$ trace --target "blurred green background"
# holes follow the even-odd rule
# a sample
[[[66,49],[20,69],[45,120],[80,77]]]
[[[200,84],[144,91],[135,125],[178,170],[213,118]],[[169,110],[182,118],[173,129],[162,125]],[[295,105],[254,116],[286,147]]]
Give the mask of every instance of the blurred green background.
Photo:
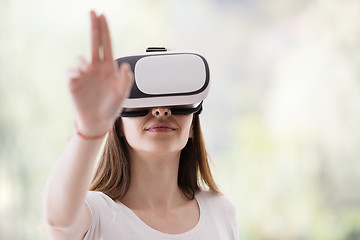
[[[201,118],[208,149],[216,166],[216,177],[224,192],[238,207],[239,238],[252,240],[269,239],[338,239],[355,240],[360,238],[360,0],[172,0],[94,1],[0,0],[0,239],[48,239],[43,227],[42,210],[42,193],[47,176],[72,133],[74,118],[66,84],[66,69],[76,66],[76,58],[81,55],[90,57],[89,22],[89,9],[105,14],[109,22],[115,56],[142,52],[149,46],[165,46],[174,50],[193,50],[201,53],[208,59],[211,69],[212,87]]]

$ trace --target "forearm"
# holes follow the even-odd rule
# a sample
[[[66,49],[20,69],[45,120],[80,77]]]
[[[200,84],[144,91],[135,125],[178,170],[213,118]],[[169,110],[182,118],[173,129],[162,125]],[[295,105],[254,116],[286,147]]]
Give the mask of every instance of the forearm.
[[[76,218],[78,211],[84,200],[88,189],[92,172],[96,158],[102,145],[103,139],[93,140],[83,140],[79,135],[74,134],[67,145],[57,162],[50,175],[45,189],[44,198],[44,205],[45,219],[48,224],[59,227],[67,227],[72,224]]]

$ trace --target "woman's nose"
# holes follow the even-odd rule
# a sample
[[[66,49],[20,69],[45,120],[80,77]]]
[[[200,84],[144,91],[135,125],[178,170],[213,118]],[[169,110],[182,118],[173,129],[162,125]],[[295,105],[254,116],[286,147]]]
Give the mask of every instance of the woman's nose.
[[[157,107],[152,109],[152,115],[156,117],[170,117],[171,115],[171,110],[169,108],[161,107]]]

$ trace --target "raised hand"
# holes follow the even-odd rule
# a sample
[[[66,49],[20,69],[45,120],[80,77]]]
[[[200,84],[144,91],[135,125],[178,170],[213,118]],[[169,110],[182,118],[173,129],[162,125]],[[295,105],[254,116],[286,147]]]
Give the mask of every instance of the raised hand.
[[[113,58],[110,35],[106,19],[103,15],[97,16],[94,11],[90,11],[91,23],[91,61],[89,64],[82,56],[78,60],[78,68],[69,70],[68,74],[69,82],[69,87],[75,111],[77,127],[84,136],[91,137],[103,134],[111,128],[118,115],[121,110],[122,102],[129,94],[133,81],[133,74],[128,64],[122,64],[119,69]]]

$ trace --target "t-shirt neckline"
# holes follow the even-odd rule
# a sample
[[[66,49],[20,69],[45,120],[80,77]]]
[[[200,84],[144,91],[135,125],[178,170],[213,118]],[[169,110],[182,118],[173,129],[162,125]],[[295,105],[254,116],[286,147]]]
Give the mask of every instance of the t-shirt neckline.
[[[200,214],[199,219],[196,225],[191,229],[185,232],[177,234],[171,234],[162,232],[151,227],[147,224],[139,217],[136,214],[136,213],[120,201],[116,202],[124,209],[132,216],[133,216],[136,221],[140,224],[144,226],[144,229],[150,233],[160,235],[164,237],[177,239],[178,238],[187,237],[197,231],[197,229],[201,227],[200,226],[202,222],[204,212],[203,211],[201,202],[198,197],[196,193],[195,195],[195,199],[198,205]]]

